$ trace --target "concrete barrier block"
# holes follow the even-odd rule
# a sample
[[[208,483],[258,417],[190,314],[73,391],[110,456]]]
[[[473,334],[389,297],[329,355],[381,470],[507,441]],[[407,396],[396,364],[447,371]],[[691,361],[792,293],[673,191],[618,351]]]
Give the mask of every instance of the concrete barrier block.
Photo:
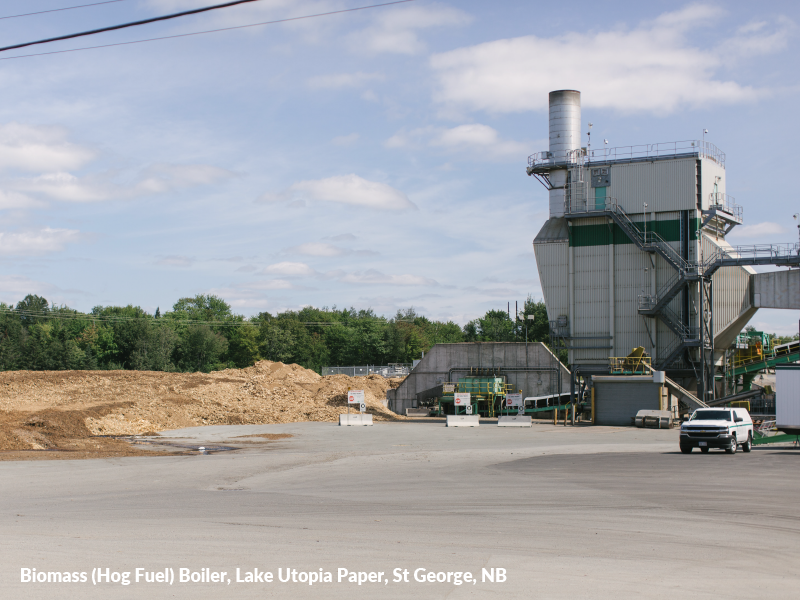
[[[532,416],[514,415],[509,416],[499,416],[497,425],[500,427],[532,427]]]
[[[358,413],[356,414],[341,414],[339,418],[339,426],[373,426],[373,416],[370,414],[362,414]]]
[[[638,411],[638,412],[634,419],[634,423],[636,427],[645,428],[660,428],[667,429],[671,428],[673,420],[673,416],[671,411],[653,410],[643,410]]]
[[[430,410],[426,408],[406,408],[406,417],[426,417],[430,415]]]
[[[447,415],[447,427],[476,427],[480,425],[480,415]]]

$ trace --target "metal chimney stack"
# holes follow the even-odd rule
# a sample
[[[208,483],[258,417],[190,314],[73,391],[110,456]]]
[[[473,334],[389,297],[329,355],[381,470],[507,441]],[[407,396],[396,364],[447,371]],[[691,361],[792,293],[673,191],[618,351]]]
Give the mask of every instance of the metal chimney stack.
[[[560,90],[549,93],[549,150],[553,164],[558,165],[563,164],[565,169],[551,171],[550,180],[552,187],[550,191],[550,217],[563,217],[565,210],[565,186],[567,182],[567,172],[566,168],[576,160],[577,156],[574,151],[579,150],[581,146],[581,115],[580,92],[573,90]]]

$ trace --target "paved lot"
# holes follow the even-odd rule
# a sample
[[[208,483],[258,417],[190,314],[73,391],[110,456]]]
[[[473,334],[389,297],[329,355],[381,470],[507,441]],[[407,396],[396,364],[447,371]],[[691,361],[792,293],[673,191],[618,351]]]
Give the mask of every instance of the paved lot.
[[[275,426],[210,427],[169,432],[167,441],[188,446],[239,445],[243,450],[206,455],[79,461],[0,463],[0,589],[4,598],[449,598],[797,598],[800,590],[800,449],[762,447],[732,456],[721,453],[681,455],[677,450],[677,432],[597,427],[566,428],[540,424],[531,429],[447,428],[435,423],[400,423],[348,429],[321,422]],[[133,573],[138,566],[147,570],[180,569],[225,571],[233,583],[162,584],[20,583],[21,568],[91,573],[94,568]],[[235,583],[236,567],[245,572],[291,570],[333,573],[334,583]],[[413,573],[419,568],[437,572],[470,571],[478,584],[417,583]],[[339,570],[383,572],[389,583],[335,583]],[[271,443],[239,437],[259,433],[292,433],[292,438]],[[506,582],[480,581],[483,569],[506,569]],[[394,569],[408,570],[408,583],[392,581]]]

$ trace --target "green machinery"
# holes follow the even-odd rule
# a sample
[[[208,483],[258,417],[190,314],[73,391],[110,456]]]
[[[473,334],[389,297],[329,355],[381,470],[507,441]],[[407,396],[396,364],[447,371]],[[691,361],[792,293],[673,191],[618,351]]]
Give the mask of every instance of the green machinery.
[[[466,407],[461,408],[455,405],[455,393],[470,393],[470,399],[472,406],[472,413],[487,417],[497,416],[502,408],[507,393],[511,391],[503,376],[475,376],[471,375],[460,378],[457,383],[443,383],[443,393],[438,402],[438,414],[465,414]]]
[[[506,395],[515,391],[508,384],[505,377],[494,373],[490,374],[472,374],[459,378],[457,382],[444,383],[442,394],[438,399],[435,410],[438,416],[449,414],[465,414],[467,408],[454,405],[455,393],[469,392],[472,408],[472,413],[485,417],[496,417],[502,415],[518,415],[518,408],[505,407]],[[545,406],[526,406],[523,415],[533,415],[540,412],[565,411],[570,406],[568,393],[558,396],[554,396],[555,402],[551,405],[549,401],[541,400]],[[481,371],[475,368],[476,373]]]
[[[749,391],[752,387],[752,381],[760,371],[781,364],[791,363],[800,360],[800,342],[795,342],[774,346],[769,335],[759,331],[742,332],[737,338],[733,354],[726,359],[726,369],[716,377],[720,380],[725,376],[727,386],[735,392],[735,384],[741,376],[741,391]]]

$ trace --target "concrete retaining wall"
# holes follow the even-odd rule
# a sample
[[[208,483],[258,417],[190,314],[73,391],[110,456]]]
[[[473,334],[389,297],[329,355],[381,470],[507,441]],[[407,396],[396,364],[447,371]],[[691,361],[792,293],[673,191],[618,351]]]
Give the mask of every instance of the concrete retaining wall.
[[[405,408],[416,408],[418,400],[427,396],[426,392],[448,381],[456,382],[461,377],[468,374],[468,370],[452,370],[472,367],[483,369],[501,369],[500,374],[506,376],[509,384],[516,390],[522,390],[523,397],[540,396],[559,393],[559,374],[561,381],[561,391],[569,391],[569,371],[543,343],[483,342],[473,343],[436,344],[425,356],[398,388],[387,392],[388,407],[396,413],[405,414]],[[517,371],[510,369],[531,369]]]

